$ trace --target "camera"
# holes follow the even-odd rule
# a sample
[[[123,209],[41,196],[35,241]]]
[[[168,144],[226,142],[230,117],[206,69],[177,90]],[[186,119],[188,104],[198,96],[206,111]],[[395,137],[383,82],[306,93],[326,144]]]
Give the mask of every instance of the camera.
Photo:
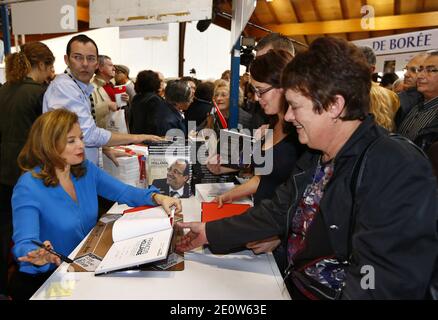
[[[246,67],[247,72],[250,64],[253,60],[255,56],[253,52],[253,51],[255,47],[255,40],[254,38],[246,37],[242,37],[241,40],[241,45],[240,54],[241,52],[240,59],[240,64]]]

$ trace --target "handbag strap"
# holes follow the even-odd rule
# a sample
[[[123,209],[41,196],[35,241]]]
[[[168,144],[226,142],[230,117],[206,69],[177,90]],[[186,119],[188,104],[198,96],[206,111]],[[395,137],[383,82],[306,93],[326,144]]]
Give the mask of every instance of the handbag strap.
[[[410,140],[405,137],[398,134],[392,133],[387,134],[389,135],[383,135],[378,137],[370,142],[365,148],[359,157],[356,161],[353,168],[351,181],[350,182],[350,188],[352,196],[352,207],[350,216],[350,220],[348,234],[348,242],[346,259],[344,259],[347,264],[351,262],[352,257],[353,253],[352,248],[352,240],[354,229],[355,228],[357,211],[356,207],[357,203],[357,197],[358,191],[361,185],[366,164],[367,158],[371,149],[382,139],[387,137],[391,139],[405,142],[411,145],[415,149],[419,152],[427,159],[428,158],[421,148],[416,145]]]

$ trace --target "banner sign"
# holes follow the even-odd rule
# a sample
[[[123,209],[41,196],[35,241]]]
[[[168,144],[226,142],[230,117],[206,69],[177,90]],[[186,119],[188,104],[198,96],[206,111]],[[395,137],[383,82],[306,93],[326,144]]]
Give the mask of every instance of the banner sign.
[[[35,1],[11,4],[12,30],[15,35],[23,34],[25,35],[36,34],[59,33],[77,32],[78,28],[77,19],[77,5],[76,0],[43,0],[39,1]]]
[[[97,28],[115,26],[126,26],[167,23],[175,22],[194,21],[207,19],[211,19],[212,15],[212,0],[122,0],[94,0],[90,2],[90,28]]]
[[[373,49],[376,55],[393,54],[411,52],[425,51],[434,49],[438,49],[438,28],[436,29],[426,30],[389,36],[366,39],[363,40],[351,41],[358,46],[367,46]]]

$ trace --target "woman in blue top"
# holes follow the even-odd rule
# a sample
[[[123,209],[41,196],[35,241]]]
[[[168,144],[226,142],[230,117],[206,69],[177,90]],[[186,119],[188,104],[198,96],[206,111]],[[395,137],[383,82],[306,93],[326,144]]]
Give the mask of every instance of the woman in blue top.
[[[11,282],[11,296],[20,299],[28,298],[61,262],[58,257],[38,248],[31,240],[36,240],[64,255],[69,255],[96,224],[98,216],[98,195],[108,199],[133,206],[150,205],[162,205],[165,211],[170,213],[170,206],[176,206],[176,213],[181,211],[180,200],[159,194],[157,188],[140,189],[125,184],[112,177],[84,158],[84,146],[83,137],[76,114],[64,109],[58,109],[44,114],[38,118],[32,127],[27,141],[18,158],[18,164],[24,172],[14,189],[12,200],[13,214],[13,237],[14,243],[13,252],[19,263],[19,272],[15,274]]]

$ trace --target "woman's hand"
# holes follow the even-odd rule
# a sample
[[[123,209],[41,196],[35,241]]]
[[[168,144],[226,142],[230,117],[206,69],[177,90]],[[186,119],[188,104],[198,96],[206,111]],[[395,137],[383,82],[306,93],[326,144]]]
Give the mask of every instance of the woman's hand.
[[[218,208],[220,208],[222,207],[224,203],[229,203],[233,200],[230,194],[225,193],[222,195],[218,196],[214,198],[212,202],[217,202],[218,204]]]
[[[184,229],[186,228],[191,230],[188,233],[179,239],[176,244],[176,251],[181,252],[185,252],[191,250],[208,243],[206,235],[205,227],[205,223],[198,222],[182,223],[179,222],[175,225],[180,229]]]
[[[19,262],[28,262],[38,266],[42,266],[47,264],[48,263],[55,263],[58,267],[61,263],[61,259],[57,256],[52,254],[46,250],[42,248],[41,248],[28,252],[26,256],[18,257]],[[45,240],[43,244],[49,249],[53,249],[53,247],[50,242],[50,241]]]
[[[181,212],[182,211],[182,207],[181,200],[179,199],[163,195],[156,193],[154,193],[152,197],[153,199],[157,204],[162,206],[166,213],[170,216],[171,216],[172,207],[175,207],[175,214],[177,214]]]
[[[271,252],[281,243],[280,239],[276,236],[270,238],[262,240],[255,241],[247,243],[246,247],[251,250],[256,254]]]

